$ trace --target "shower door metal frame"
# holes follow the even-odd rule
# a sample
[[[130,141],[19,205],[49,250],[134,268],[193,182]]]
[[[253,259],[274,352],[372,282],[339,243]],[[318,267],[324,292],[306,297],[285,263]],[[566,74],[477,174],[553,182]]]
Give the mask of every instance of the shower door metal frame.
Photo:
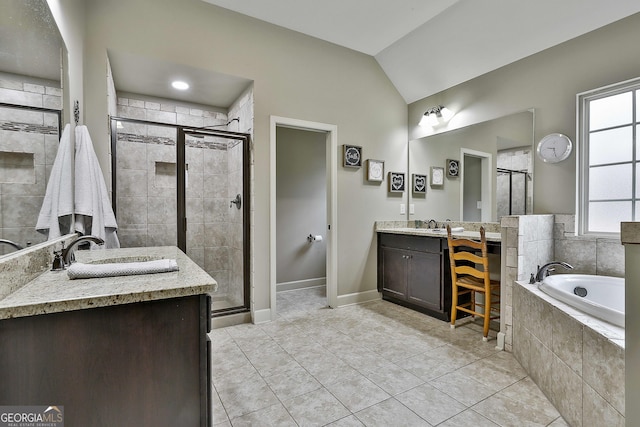
[[[116,213],[117,187],[116,179],[117,165],[117,122],[119,121],[174,128],[177,132],[176,147],[177,223],[177,247],[186,253],[186,243],[188,220],[186,213],[186,182],[185,178],[186,162],[186,134],[204,135],[241,141],[243,148],[243,164],[242,168],[243,176],[243,200],[242,204],[243,220],[243,306],[234,307],[212,311],[212,317],[245,312],[250,311],[250,227],[250,158],[251,134],[211,129],[211,127],[193,127],[143,120],[110,116],[111,163],[112,175],[112,208]]]

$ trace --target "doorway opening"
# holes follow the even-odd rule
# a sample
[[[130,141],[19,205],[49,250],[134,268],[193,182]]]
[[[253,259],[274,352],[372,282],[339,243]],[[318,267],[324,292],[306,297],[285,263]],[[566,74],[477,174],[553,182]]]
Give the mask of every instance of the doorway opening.
[[[304,304],[337,307],[337,242],[335,237],[337,228],[337,127],[333,125],[271,116],[271,178],[270,199],[271,203],[270,236],[270,309],[263,314],[254,312],[254,322],[277,319],[278,312],[278,291],[281,292],[280,304],[292,310],[304,308]],[[285,293],[292,292],[290,299]],[[293,292],[304,295],[294,296]]]
[[[461,150],[461,163],[460,167],[461,171],[460,208],[460,217],[462,221],[485,222],[490,222],[495,220],[495,215],[493,211],[493,172],[492,154],[463,148]]]
[[[249,267],[250,231],[249,162],[250,134],[196,128],[124,118],[111,117],[111,131],[113,208],[118,222],[118,235],[122,247],[177,246],[218,282],[218,290],[212,294],[212,317],[250,311]]]

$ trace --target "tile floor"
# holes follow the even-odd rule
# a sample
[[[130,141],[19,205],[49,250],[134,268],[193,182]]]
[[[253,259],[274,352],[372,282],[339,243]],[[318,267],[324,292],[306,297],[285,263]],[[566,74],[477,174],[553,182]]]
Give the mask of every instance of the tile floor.
[[[452,330],[447,323],[385,301],[379,301],[336,309],[323,308],[325,301],[323,287],[312,290],[283,292],[278,294],[279,319],[260,325],[244,324],[212,331],[213,425],[218,426],[425,426],[555,426],[569,426],[510,354],[495,350],[495,339],[483,344],[479,326],[469,322]]]

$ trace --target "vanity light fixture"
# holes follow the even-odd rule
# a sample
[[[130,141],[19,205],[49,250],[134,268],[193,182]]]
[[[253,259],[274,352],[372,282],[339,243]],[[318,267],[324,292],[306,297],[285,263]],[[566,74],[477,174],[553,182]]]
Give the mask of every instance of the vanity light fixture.
[[[190,88],[189,84],[183,81],[176,81],[178,80],[171,82],[172,87],[178,90],[186,90]]]
[[[432,127],[437,125],[441,122],[447,121],[451,119],[453,115],[451,111],[442,105],[438,105],[430,108],[426,110],[419,123],[420,126],[428,126]]]

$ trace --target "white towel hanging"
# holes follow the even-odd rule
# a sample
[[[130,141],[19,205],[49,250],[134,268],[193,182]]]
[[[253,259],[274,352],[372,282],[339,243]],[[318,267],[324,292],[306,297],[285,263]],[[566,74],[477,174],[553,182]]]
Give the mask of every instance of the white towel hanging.
[[[83,125],[76,127],[75,174],[75,230],[80,233],[93,235],[102,238],[105,242],[103,246],[91,245],[92,249],[99,248],[116,248],[120,247],[117,235],[117,223],[112,209],[104,179],[87,127]]]
[[[74,209],[73,200],[73,171],[71,137],[70,125],[66,124],[62,133],[57,152],[47,185],[45,194],[35,229],[42,234],[48,234],[48,240],[52,240],[64,234],[71,232],[71,217]]]

